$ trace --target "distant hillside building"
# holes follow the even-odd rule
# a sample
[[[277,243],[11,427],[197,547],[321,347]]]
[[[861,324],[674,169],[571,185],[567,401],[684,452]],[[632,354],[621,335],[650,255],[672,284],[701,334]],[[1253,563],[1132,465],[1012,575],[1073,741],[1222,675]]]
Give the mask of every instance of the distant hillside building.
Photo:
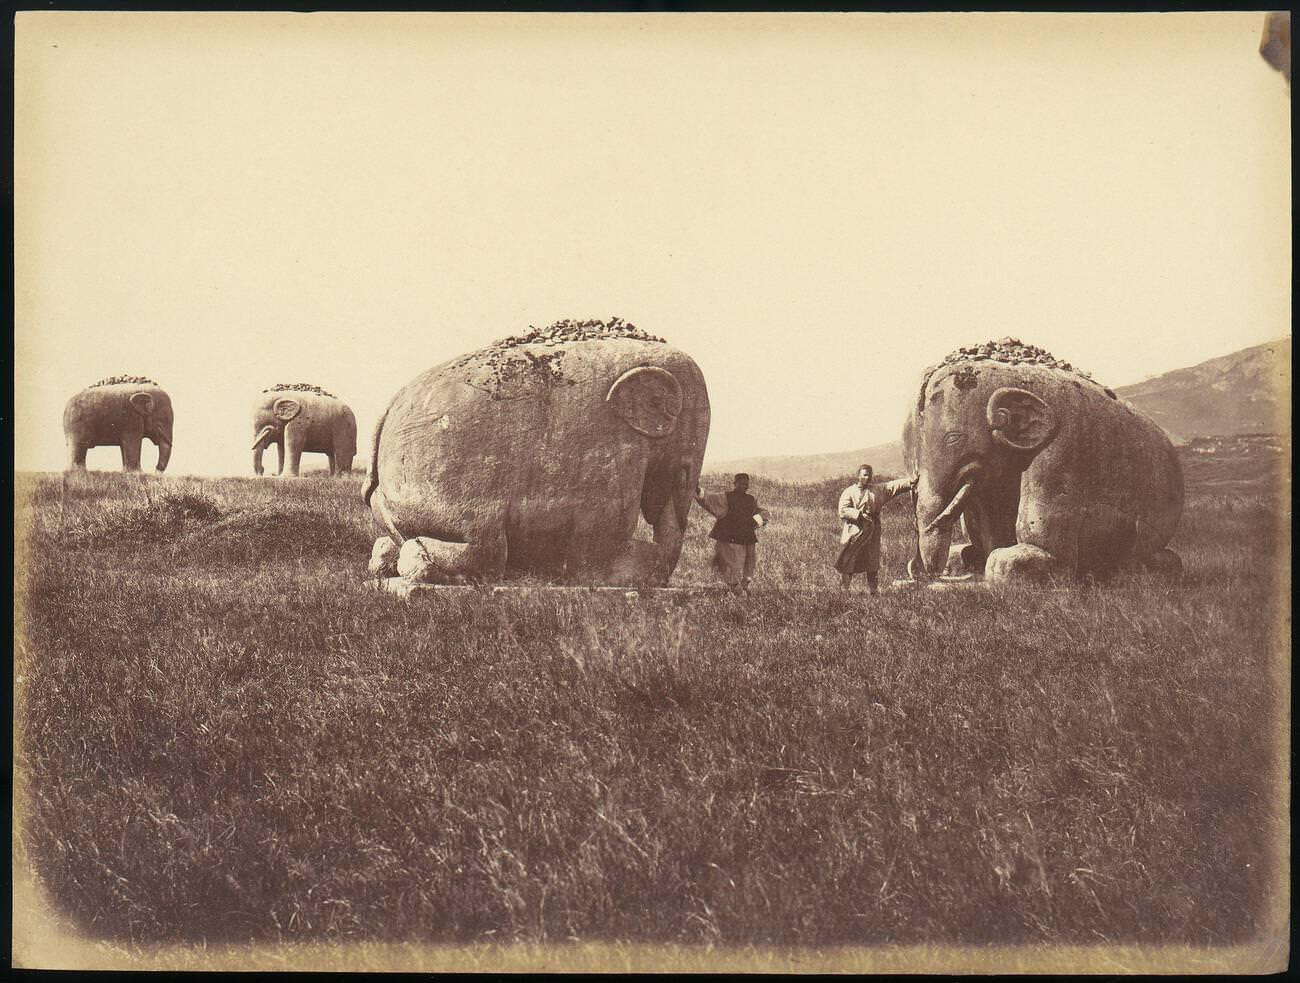
[[[1270,433],[1257,434],[1217,435],[1193,437],[1186,446],[1193,453],[1200,455],[1229,455],[1233,456],[1267,454],[1282,454],[1285,449],[1282,435]]]

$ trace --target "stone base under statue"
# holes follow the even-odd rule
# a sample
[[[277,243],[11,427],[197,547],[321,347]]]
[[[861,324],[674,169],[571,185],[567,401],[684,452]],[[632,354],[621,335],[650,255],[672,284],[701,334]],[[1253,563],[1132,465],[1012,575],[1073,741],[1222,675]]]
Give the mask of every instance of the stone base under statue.
[[[440,585],[415,582],[403,577],[382,577],[367,581],[370,588],[408,598],[453,594],[516,594],[537,591],[552,593],[622,595],[630,599],[641,597],[655,597],[679,599],[714,598],[736,593],[723,584],[685,584],[669,587],[638,588],[623,586],[601,586],[501,583],[474,585]],[[753,587],[738,596],[761,598],[765,596],[820,596],[829,595],[870,597],[866,589],[845,591],[837,586],[828,586],[820,588],[797,588]],[[942,581],[931,582],[900,580],[894,581],[893,588],[925,586],[956,586],[979,582],[968,578],[946,578]]]

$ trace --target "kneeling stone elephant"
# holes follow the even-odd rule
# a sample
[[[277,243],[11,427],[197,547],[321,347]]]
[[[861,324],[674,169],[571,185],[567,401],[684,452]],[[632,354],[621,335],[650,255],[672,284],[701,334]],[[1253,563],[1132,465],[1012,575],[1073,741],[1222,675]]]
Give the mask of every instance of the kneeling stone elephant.
[[[1177,555],[1165,548],[1177,528],[1184,502],[1181,464],[1169,439],[1155,423],[1077,370],[1037,348],[1011,339],[959,350],[928,371],[904,428],[904,455],[908,472],[919,475],[915,501],[917,552],[908,569],[912,576],[937,575],[955,566],[997,580],[1106,573],[1131,562],[1169,571],[1181,569]],[[960,517],[970,543],[950,552],[953,523]]]
[[[167,393],[149,378],[133,376],[113,376],[100,381],[76,393],[66,404],[63,420],[69,470],[85,469],[88,449],[98,446],[120,446],[123,471],[140,471],[142,443],[146,437],[158,447],[156,471],[166,471],[172,453],[174,416],[171,400]]]
[[[370,572],[435,583],[493,580],[512,570],[568,582],[649,586],[666,584],[678,561],[709,429],[710,409],[704,377],[690,356],[616,318],[611,323],[566,321],[497,343],[424,372],[397,394],[376,426],[364,499],[388,535],[376,542]],[[640,515],[653,527],[653,542],[634,538]]]
[[[350,472],[355,455],[357,427],[353,411],[335,396],[318,387],[304,383],[275,385],[262,392],[253,406],[253,427],[255,432],[253,465],[255,474],[262,475],[264,471],[262,460],[264,450],[273,443],[277,449],[277,475],[283,472],[287,455],[290,475],[299,476],[301,457],[304,452],[327,454],[330,475]]]

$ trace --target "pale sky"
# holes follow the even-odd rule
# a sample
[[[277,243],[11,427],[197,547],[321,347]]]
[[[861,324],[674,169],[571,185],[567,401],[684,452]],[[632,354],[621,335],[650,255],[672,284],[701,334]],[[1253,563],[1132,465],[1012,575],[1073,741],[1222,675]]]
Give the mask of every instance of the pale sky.
[[[74,391],[111,373],[150,375],[172,394],[178,423],[170,474],[251,474],[252,399],[270,383],[311,381],[351,404],[361,429],[357,467],[364,468],[373,423],[395,391],[424,369],[501,337],[561,318],[621,316],[693,355],[707,378],[713,412],[707,460],[845,450],[894,440],[923,369],[956,347],[1010,334],[1048,349],[1113,387],[1290,333],[1290,108],[1286,82],[1258,56],[1263,14],[398,15],[36,12],[17,15],[15,117],[16,469],[57,470],[64,465],[61,410]],[[90,467],[120,467],[116,448],[91,451]]]

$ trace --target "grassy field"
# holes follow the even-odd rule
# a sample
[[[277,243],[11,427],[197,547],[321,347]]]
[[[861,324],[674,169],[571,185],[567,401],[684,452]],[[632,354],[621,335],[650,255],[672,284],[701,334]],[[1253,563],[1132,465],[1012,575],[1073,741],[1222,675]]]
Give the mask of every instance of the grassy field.
[[[837,482],[816,486],[754,485],[774,519],[761,542],[757,594],[672,600],[525,590],[405,601],[365,587],[365,564],[375,534],[356,479],[180,479],[97,474],[20,477],[15,684],[17,855],[55,906],[86,933],[130,946],[169,941],[598,942],[751,945],[1242,943],[1275,926],[1285,816],[1279,738],[1290,714],[1279,625],[1289,624],[1287,500],[1278,497],[1192,494],[1177,541],[1186,572],[1176,585],[1133,574],[1072,590],[976,589],[782,593],[780,588],[832,586]],[[696,510],[676,582],[709,582],[707,517]],[[902,502],[886,511],[884,584],[903,573],[910,529]]]

